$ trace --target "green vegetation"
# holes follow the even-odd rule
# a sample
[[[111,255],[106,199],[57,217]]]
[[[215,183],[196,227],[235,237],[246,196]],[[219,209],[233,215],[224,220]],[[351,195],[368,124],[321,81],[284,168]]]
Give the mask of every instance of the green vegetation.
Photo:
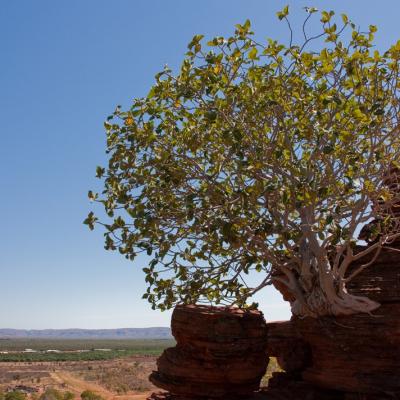
[[[84,350],[101,349],[124,350],[129,349],[139,349],[150,350],[156,348],[164,348],[173,345],[174,341],[173,339],[0,339],[0,351],[22,351],[26,349],[31,349],[39,351],[42,351],[50,349],[56,349],[62,351]]]
[[[4,399],[7,400],[26,400],[27,396],[23,393],[19,391],[12,391],[10,392],[9,392],[4,395]]]
[[[89,198],[101,205],[108,216],[101,222],[92,211],[84,222],[92,229],[98,223],[105,231],[105,249],[118,251],[132,261],[141,253],[148,254],[149,262],[144,267],[148,288],[144,295],[154,308],[164,310],[180,303],[234,304],[246,307],[253,295],[275,281],[284,286],[293,298],[291,302],[293,314],[303,316],[344,315],[375,310],[380,305],[370,299],[349,294],[345,285],[369,264],[349,274],[349,264],[368,254],[372,260],[384,245],[389,244],[400,235],[398,221],[391,219],[393,205],[398,201],[397,184],[390,187],[388,172],[400,166],[400,139],[398,121],[400,110],[400,41],[381,53],[374,44],[375,25],[361,30],[346,15],[336,16],[334,12],[307,8],[304,25],[295,36],[288,18],[288,6],[278,13],[278,18],[288,26],[288,44],[255,37],[249,21],[239,24],[231,37],[216,37],[204,44],[203,35],[196,35],[189,44],[180,71],[175,74],[167,67],[156,76],[156,81],[146,97],[135,99],[130,108],[123,111],[119,105],[106,122],[108,165],[97,169],[97,177],[104,181],[101,193],[89,192]],[[370,220],[376,220],[372,235],[375,243],[357,254],[355,250],[360,229]],[[319,18],[320,24],[310,33],[309,18]],[[301,38],[297,44],[291,38]]]
[[[40,394],[39,400],[72,400],[74,397],[73,393],[67,391],[65,392],[60,391],[53,388],[47,388],[44,393]]]
[[[61,353],[20,353],[0,354],[0,362],[42,362],[46,361],[50,362],[65,361],[91,361],[112,359],[121,357],[125,357],[138,354],[152,354],[157,355],[162,351],[153,349],[148,351],[142,349],[140,350],[135,350],[131,349],[129,350],[114,350],[109,352],[95,351],[68,353],[67,352]]]
[[[31,339],[11,339],[9,340],[0,340],[0,351],[12,351],[7,354],[0,354],[0,361],[15,362],[23,361],[27,362],[44,361],[86,361],[111,359],[136,355],[159,355],[166,348],[174,345],[174,340],[79,340],[53,340]],[[24,349],[32,349],[39,352],[24,353]],[[45,350],[57,350],[61,353],[46,353]],[[98,350],[100,349],[109,349],[109,351]]]
[[[270,356],[268,365],[267,370],[261,382],[261,386],[267,386],[268,384],[269,379],[272,378],[273,374],[276,372],[283,372],[282,368],[279,366],[277,361],[276,357],[271,357]]]
[[[99,395],[89,390],[87,390],[81,393],[81,399],[84,400],[103,400],[102,396]]]

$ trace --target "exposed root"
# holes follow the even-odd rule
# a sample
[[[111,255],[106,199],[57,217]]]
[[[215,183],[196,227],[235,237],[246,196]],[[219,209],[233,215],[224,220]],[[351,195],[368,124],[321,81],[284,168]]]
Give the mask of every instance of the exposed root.
[[[297,316],[318,318],[317,317],[329,315],[337,316],[350,315],[360,313],[370,313],[380,307],[380,304],[372,300],[365,297],[357,296],[344,292],[339,295],[328,296],[324,293],[323,293],[321,288],[315,288],[305,299],[306,303],[303,304],[297,300],[292,303],[292,313]]]

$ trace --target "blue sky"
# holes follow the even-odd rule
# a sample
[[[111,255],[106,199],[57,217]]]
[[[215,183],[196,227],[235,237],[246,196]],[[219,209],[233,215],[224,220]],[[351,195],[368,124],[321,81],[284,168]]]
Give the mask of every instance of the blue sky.
[[[2,3],[0,18],[0,122],[1,145],[0,150],[0,208],[1,212],[0,247],[0,327],[29,328],[98,328],[164,326],[169,324],[170,313],[153,312],[141,296],[145,289],[140,263],[129,263],[119,255],[104,251],[101,231],[89,232],[82,222],[91,207],[86,196],[88,189],[96,188],[95,166],[105,163],[103,120],[119,104],[128,107],[132,98],[146,95],[153,81],[153,77],[166,63],[174,69],[178,66],[193,35],[201,32],[208,37],[231,34],[234,25],[249,18],[259,38],[271,37],[287,41],[287,29],[275,18],[275,12],[288,3],[296,25],[304,17],[303,6],[314,6],[346,13],[362,27],[378,24],[377,45],[383,49],[400,38],[400,26],[398,19],[400,4],[397,0],[310,1],[236,0],[145,0],[67,0],[17,0]],[[265,290],[257,299],[268,320],[289,318],[289,309],[272,290]]]

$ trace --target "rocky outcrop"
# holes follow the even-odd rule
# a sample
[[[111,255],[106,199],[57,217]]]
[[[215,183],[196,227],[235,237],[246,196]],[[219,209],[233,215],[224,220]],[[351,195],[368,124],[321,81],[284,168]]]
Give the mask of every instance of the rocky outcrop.
[[[216,308],[200,306],[180,306],[175,309],[172,319],[172,332],[177,341],[177,347],[165,351],[158,361],[158,370],[149,377],[153,383],[170,393],[153,395],[152,400],[233,399],[244,399],[253,396],[254,400],[294,400],[298,399],[339,400],[378,400],[400,398],[400,259],[399,244],[395,243],[397,248],[383,248],[373,265],[365,269],[348,284],[348,291],[354,294],[368,297],[380,303],[381,307],[375,311],[374,315],[362,314],[341,317],[307,318],[292,317],[291,321],[266,323],[259,311],[247,311],[231,308]],[[256,392],[267,365],[268,356],[276,357],[284,372],[273,374],[268,387]],[[352,264],[349,274],[369,261],[370,255]],[[284,297],[289,297],[283,286]]]
[[[286,375],[289,375],[293,378],[300,378],[302,373],[307,367],[311,366],[311,348],[309,344],[303,340],[296,330],[294,325],[289,320],[284,322],[276,322],[268,323],[268,342],[267,351],[269,357],[276,357],[279,365],[285,371]]]
[[[246,311],[235,308],[223,308],[200,306],[177,306],[173,313],[171,326],[173,335],[177,342],[176,347],[167,349],[157,361],[158,370],[151,374],[150,379],[153,384],[167,391],[173,396],[184,399],[193,398],[235,398],[244,399],[258,389],[261,379],[265,373],[268,361],[266,350],[267,344],[267,326],[261,312],[257,311]]]
[[[351,281],[347,285],[349,292],[356,295],[366,296],[382,304],[389,304],[400,303],[400,244],[397,243],[391,247],[382,248],[380,254],[371,266],[365,269]],[[373,255],[368,255],[352,264],[349,274],[362,265],[368,263]],[[383,313],[378,309],[375,314],[380,315]],[[359,251],[363,250],[360,246]]]
[[[382,394],[384,392],[392,392],[400,394],[400,344],[399,327],[400,305],[383,305],[380,309],[381,316],[372,317],[364,314],[360,314],[349,317],[338,318],[335,320],[326,318],[317,320],[308,319],[301,320],[297,319],[292,322],[301,334],[302,338],[310,345],[312,356],[311,365],[302,372],[303,380],[321,387],[332,388],[346,392]]]
[[[372,266],[362,271],[348,286],[349,293],[366,296],[380,303],[381,307],[375,311],[374,315],[362,314],[341,317],[309,318],[303,319],[292,317],[291,321],[268,324],[268,351],[270,355],[276,356],[281,366],[292,380],[299,379],[306,384],[314,387],[334,390],[344,393],[346,399],[354,399],[360,394],[366,399],[400,398],[400,254],[396,249],[384,248]],[[369,261],[367,257],[352,266],[352,270]],[[281,387],[287,387],[286,383]]]
[[[294,328],[311,347],[312,355],[312,366],[304,370],[303,375],[304,380],[320,386],[334,388],[350,392],[373,393],[377,395],[390,392],[400,394],[400,254],[390,249],[384,249],[372,267],[366,269],[349,284],[349,292],[366,296],[381,303],[381,307],[375,311],[374,315],[360,314],[344,317],[335,318],[306,319],[302,320],[294,318],[292,322]]]
[[[282,372],[274,373],[272,377],[269,381],[268,387],[261,390],[257,399],[258,400],[345,400],[345,394],[342,392],[330,389],[324,389],[296,378],[289,374]]]

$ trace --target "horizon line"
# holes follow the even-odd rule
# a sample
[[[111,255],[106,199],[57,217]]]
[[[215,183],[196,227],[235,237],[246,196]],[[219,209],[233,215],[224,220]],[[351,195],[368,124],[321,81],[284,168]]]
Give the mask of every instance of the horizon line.
[[[106,328],[80,328],[76,327],[62,328],[8,328],[10,327],[2,328],[0,326],[0,330],[32,331],[54,330],[116,330],[137,329],[153,329],[166,328],[170,329],[170,327],[168,326],[150,326],[146,327],[128,327]]]

